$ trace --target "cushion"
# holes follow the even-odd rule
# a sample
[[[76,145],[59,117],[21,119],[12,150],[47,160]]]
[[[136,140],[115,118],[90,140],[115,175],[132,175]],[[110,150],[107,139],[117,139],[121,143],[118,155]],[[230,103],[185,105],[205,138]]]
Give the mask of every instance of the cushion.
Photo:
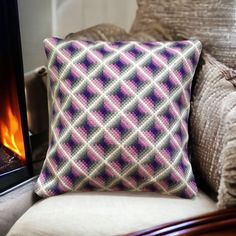
[[[51,82],[52,105],[51,138],[46,160],[36,186],[36,193],[43,197],[79,190],[86,191],[94,190],[103,191],[154,191],[167,194],[173,194],[183,197],[193,197],[197,191],[188,157],[188,130],[187,125],[189,113],[189,103],[191,91],[191,83],[199,57],[201,49],[200,41],[160,42],[147,43],[127,42],[119,42],[111,43],[107,42],[73,41],[66,42],[55,38],[45,39],[45,45]]]
[[[236,27],[235,0],[193,0],[137,0],[138,8],[136,18],[131,29],[131,33],[150,31],[153,25],[162,23],[170,27],[172,36],[179,39],[188,38],[195,36],[203,43],[204,48],[208,50],[210,54],[211,54],[220,61],[231,67],[236,67],[235,59],[236,43]]]
[[[199,67],[194,80],[191,105],[190,123],[191,157],[196,176],[199,177],[208,192],[214,192],[216,197],[220,191],[219,203],[221,207],[225,206],[229,204],[229,198],[234,199],[234,206],[235,204],[236,189],[235,187],[236,171],[235,173],[236,160],[235,151],[236,147],[235,130],[235,117],[234,117],[236,109],[236,89],[234,86],[236,76],[236,72],[220,63],[211,56],[204,52],[201,58],[201,66]],[[235,183],[231,185],[230,183]],[[220,187],[221,180],[222,182]]]
[[[91,236],[122,235],[158,225],[184,219],[206,213],[216,210],[216,204],[206,195],[200,192],[194,200],[188,200],[179,198],[162,196],[157,196],[157,194],[145,193],[121,193],[117,194],[109,193],[97,193],[69,193],[45,199],[35,204],[20,218],[10,231],[7,236],[37,236],[41,235],[60,236],[69,235]]]
[[[218,201],[218,207],[223,208],[236,207],[236,88],[234,92],[235,93],[231,93],[232,97],[228,97],[227,104],[224,108],[224,113],[226,114],[225,119],[227,129],[227,133],[225,134],[224,141],[224,145],[222,153],[224,159],[223,166],[222,175],[219,192]],[[236,78],[235,81],[236,83]]]
[[[111,42],[120,41],[139,41],[143,42],[154,41],[171,41],[172,39],[169,29],[165,25],[155,23],[150,27],[150,31],[146,30],[145,32],[138,32],[134,34],[131,34],[127,32],[122,28],[113,24],[100,24],[87,28],[83,30],[68,34],[65,38],[65,40],[79,40],[102,41],[107,41]],[[52,102],[51,99],[51,95],[49,91],[49,79],[43,80],[47,88],[48,94],[48,106],[49,120],[51,120],[50,116],[51,114],[51,106]],[[47,121],[44,125],[48,125]],[[49,131],[49,137],[50,135],[50,129]]]

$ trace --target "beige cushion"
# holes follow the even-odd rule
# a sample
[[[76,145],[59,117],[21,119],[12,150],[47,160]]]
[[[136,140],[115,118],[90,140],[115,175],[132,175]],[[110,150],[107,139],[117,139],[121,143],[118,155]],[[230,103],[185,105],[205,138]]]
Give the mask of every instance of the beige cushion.
[[[174,38],[184,38],[197,37],[203,44],[206,49],[216,58],[229,66],[234,67],[236,66],[235,58],[236,46],[236,16],[235,12],[236,4],[235,0],[178,0],[137,0],[138,6],[137,15],[132,28],[131,33],[136,33],[142,31],[150,30],[153,25],[163,23],[169,27],[170,27],[171,33]]]
[[[220,190],[226,192],[225,188],[232,189],[233,187],[228,185],[226,186],[222,183],[220,188],[220,184],[222,173],[222,169],[224,165],[228,165],[229,160],[227,159],[230,154],[229,151],[224,151],[230,138],[232,140],[231,145],[231,152],[236,149],[236,137],[234,134],[234,142],[230,133],[232,129],[228,127],[227,122],[231,121],[232,115],[229,119],[229,113],[236,109],[236,90],[233,83],[235,80],[236,72],[220,63],[207,53],[203,53],[201,60],[202,65],[196,75],[192,96],[190,122],[190,135],[192,155],[192,161],[196,176],[203,180],[204,185],[209,188],[209,192],[213,191],[217,194]],[[232,172],[233,168],[232,163],[236,168],[236,154],[230,156],[231,168],[225,169],[225,174],[230,175],[231,179],[235,184],[236,175],[236,171]],[[226,198],[224,201],[223,195],[219,198],[221,207],[228,205]],[[230,196],[234,199],[234,204],[236,204],[236,192],[234,188],[234,196]],[[234,126],[236,124],[234,120]]]
[[[113,235],[118,235],[140,230],[164,223],[183,219],[216,210],[216,204],[204,194],[200,192],[194,200],[189,200],[171,197],[164,197],[148,193],[137,194],[127,193],[70,193],[48,198],[37,203],[24,214],[17,222],[10,231],[8,236],[18,235],[19,236],[36,236],[40,235],[61,236],[68,235],[91,236],[102,235],[100,236]]]
[[[228,97],[227,104],[224,108],[223,114],[226,114],[225,119],[226,126],[227,130],[226,134],[224,138],[224,147],[222,153],[224,159],[223,166],[222,175],[219,192],[218,201],[218,206],[221,208],[226,208],[236,206],[236,88],[234,94],[231,93]],[[236,77],[235,80],[236,83]]]

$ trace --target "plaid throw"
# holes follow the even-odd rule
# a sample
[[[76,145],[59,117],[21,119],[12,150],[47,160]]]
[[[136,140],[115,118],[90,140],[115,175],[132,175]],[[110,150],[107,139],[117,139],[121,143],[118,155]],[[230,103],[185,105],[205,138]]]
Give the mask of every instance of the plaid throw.
[[[36,192],[40,196],[45,197],[63,193],[69,191],[150,191],[190,198],[194,196],[197,190],[188,156],[188,122],[192,79],[197,65],[201,49],[200,41],[160,42],[145,43],[131,42],[117,42],[113,43],[105,42],[73,41],[66,42],[55,38],[45,39],[45,47],[48,60],[48,66],[51,84],[52,104],[51,137],[46,159],[37,183]]]

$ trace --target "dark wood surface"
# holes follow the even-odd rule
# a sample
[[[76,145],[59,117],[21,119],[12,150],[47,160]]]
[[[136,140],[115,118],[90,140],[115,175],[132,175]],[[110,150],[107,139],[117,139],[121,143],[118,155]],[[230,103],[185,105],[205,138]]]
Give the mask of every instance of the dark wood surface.
[[[184,235],[188,236],[192,235],[207,236],[205,235],[222,236],[236,236],[236,207],[231,209],[222,210],[211,213],[197,217],[177,222],[170,223],[154,227],[148,229],[133,233],[126,235],[129,236],[150,236],[178,235]]]

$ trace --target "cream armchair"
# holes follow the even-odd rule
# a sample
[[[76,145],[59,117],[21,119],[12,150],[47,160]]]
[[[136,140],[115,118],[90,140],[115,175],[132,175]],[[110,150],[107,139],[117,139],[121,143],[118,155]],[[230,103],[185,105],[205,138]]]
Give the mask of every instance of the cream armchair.
[[[33,201],[28,199],[35,199],[32,188],[33,182],[26,184],[27,193],[23,193],[26,197],[27,201],[23,200],[25,206],[21,208],[16,216],[11,218],[12,225],[19,216],[19,212],[23,214],[9,231],[8,236],[19,235],[17,236],[38,235],[121,235],[125,234],[134,235],[197,235],[222,232],[222,235],[227,235],[227,233],[236,234],[235,229],[236,218],[235,209],[219,211],[217,207],[216,194],[214,190],[209,188],[210,183],[207,174],[201,174],[199,181],[201,186],[198,194],[195,199],[189,200],[163,196],[151,193],[140,193],[136,194],[128,193],[69,193],[41,200],[37,199]],[[176,30],[171,30],[170,26],[159,24],[158,18],[154,17],[151,24],[146,25],[146,30],[142,29],[138,30],[136,22],[129,34],[118,27],[108,25],[96,26],[83,31],[71,34],[66,37],[66,40],[78,38],[84,38],[92,40],[144,40],[148,41],[157,40],[171,40]],[[153,12],[153,4],[158,4],[158,1],[151,1],[147,0],[147,7],[152,14]],[[193,91],[194,96],[201,92],[200,87],[205,83],[200,83],[201,85],[194,85]],[[220,121],[223,119],[216,111],[211,119],[216,119]],[[196,176],[201,170],[201,166],[198,162],[195,169]],[[212,137],[211,130],[206,128],[203,134]],[[210,64],[219,68],[221,65],[210,59]],[[13,198],[16,205],[20,200],[19,196]],[[140,14],[143,1],[137,1],[140,3],[138,13]],[[1,230],[5,233],[9,230],[9,225]],[[195,106],[192,112],[199,111],[199,106]],[[8,210],[13,213],[16,209],[12,207]],[[144,12],[144,18],[140,21],[144,22],[145,18],[148,14]],[[194,136],[190,134],[190,145]],[[5,212],[2,218],[2,222],[6,219]],[[206,172],[212,173],[212,169],[206,169]],[[228,84],[232,90],[234,84]],[[192,16],[194,16],[194,9],[191,9]],[[200,119],[196,121],[201,126]],[[213,110],[215,103],[211,103]],[[200,78],[209,78],[205,75]],[[204,57],[206,63],[208,56]],[[231,71],[223,67],[227,72]],[[231,135],[233,141],[235,137]],[[216,198],[211,198],[212,194]],[[226,183],[222,180],[221,184]],[[36,76],[37,81],[40,78]],[[210,139],[209,143],[213,144]],[[22,213],[29,208],[24,214]],[[205,215],[201,217],[197,216]]]

